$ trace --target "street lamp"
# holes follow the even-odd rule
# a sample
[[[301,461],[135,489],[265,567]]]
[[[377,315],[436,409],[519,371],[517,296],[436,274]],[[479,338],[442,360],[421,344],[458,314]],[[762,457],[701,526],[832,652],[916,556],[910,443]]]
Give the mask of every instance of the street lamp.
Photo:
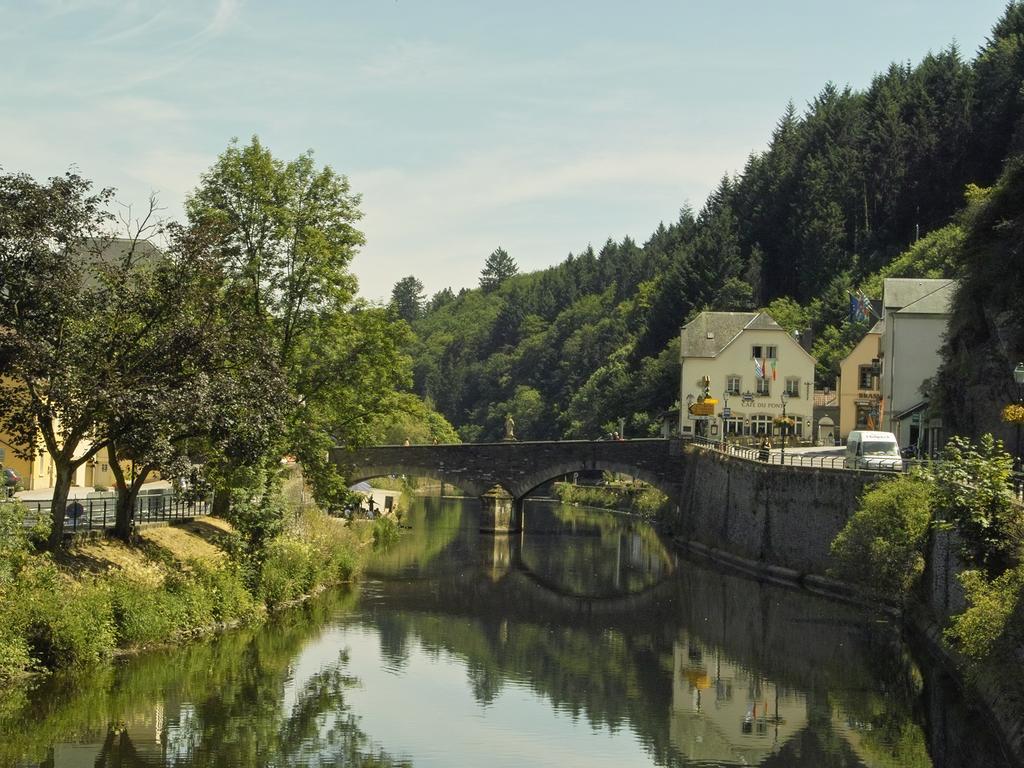
[[[787,392],[783,390],[780,396],[780,398],[782,405],[782,440],[780,460],[784,466],[785,460],[786,430],[787,426],[786,415],[786,407],[788,402],[789,396]]]
[[[1017,392],[1018,396],[1017,400],[1018,404],[1024,404],[1024,362],[1019,362],[1013,371],[1013,375],[1017,388]],[[1020,421],[1016,421],[1016,448],[1017,470],[1021,471],[1021,453],[1020,430]]]
[[[723,451],[727,449],[726,428],[726,418],[727,414],[730,414],[728,406],[728,399],[729,391],[728,388],[723,391],[722,425],[722,447]]]

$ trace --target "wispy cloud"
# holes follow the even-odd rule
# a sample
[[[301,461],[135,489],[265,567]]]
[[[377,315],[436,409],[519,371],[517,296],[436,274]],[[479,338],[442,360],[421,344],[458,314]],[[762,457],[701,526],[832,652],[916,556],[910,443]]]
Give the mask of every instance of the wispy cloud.
[[[214,11],[208,22],[187,42],[203,40],[220,36],[228,30],[238,15],[243,4],[242,0],[216,0]]]
[[[366,295],[376,298],[386,295],[396,278],[431,264],[430,273],[419,275],[432,291],[448,285],[456,287],[475,284],[476,272],[466,273],[465,263],[475,264],[497,245],[504,245],[523,267],[531,269],[556,262],[592,241],[600,243],[608,236],[646,238],[661,219],[672,219],[687,199],[701,202],[725,169],[737,163],[736,152],[680,149],[666,142],[633,149],[583,149],[571,155],[544,157],[523,152],[505,151],[473,154],[447,166],[413,172],[391,167],[351,175],[354,187],[363,193],[367,245],[356,261]]]
[[[98,36],[89,42],[95,46],[100,46],[123,42],[145,34],[154,28],[159,26],[167,14],[167,8],[162,8],[145,16],[137,21],[133,19],[128,25],[115,29],[108,34]]]

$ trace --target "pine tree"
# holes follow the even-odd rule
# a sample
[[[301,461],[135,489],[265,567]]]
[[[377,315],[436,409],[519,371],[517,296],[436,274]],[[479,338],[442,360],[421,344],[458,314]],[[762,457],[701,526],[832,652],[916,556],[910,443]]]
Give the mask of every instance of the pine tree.
[[[400,317],[410,323],[419,318],[423,314],[425,299],[424,284],[412,275],[400,279],[393,288],[391,302]]]
[[[499,247],[490,254],[486,261],[479,280],[480,286],[486,293],[497,289],[508,278],[518,273],[518,267],[510,255],[503,248]]]

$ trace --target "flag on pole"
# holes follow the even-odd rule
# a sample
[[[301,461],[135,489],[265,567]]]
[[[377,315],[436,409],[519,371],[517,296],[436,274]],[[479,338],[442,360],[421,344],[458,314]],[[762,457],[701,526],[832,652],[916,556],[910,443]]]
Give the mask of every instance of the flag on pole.
[[[776,366],[776,361],[774,358],[771,362],[772,380],[775,381],[777,377]]]
[[[857,322],[865,320],[867,316],[864,303],[859,295],[849,294],[850,302],[850,322]]]
[[[862,312],[864,319],[868,319],[875,314],[871,301],[863,291],[859,291],[859,296],[862,309]]]
[[[756,358],[754,360],[754,368],[755,376],[760,379],[764,379],[764,369],[760,360]]]

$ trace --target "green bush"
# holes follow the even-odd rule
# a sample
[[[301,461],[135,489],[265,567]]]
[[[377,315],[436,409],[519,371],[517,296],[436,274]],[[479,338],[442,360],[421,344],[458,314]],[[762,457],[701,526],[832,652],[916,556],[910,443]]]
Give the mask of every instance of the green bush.
[[[1019,560],[1024,542],[1024,515],[1020,506],[1014,500],[1010,483],[1013,465],[1013,458],[1002,450],[1002,444],[987,433],[976,446],[963,437],[952,437],[944,449],[942,462],[937,465],[935,508],[945,521],[956,526],[965,544],[965,555],[969,561],[987,570],[990,576],[997,576]]]
[[[832,543],[832,553],[836,563],[829,571],[837,577],[863,585],[875,592],[893,600],[902,601],[923,571],[926,536],[931,521],[934,484],[930,477],[920,472],[895,477],[870,486],[861,497],[858,509]]]
[[[3,606],[0,606],[0,680],[10,679],[21,674],[30,668],[32,663],[30,650],[26,639],[9,620],[9,615]]]
[[[275,608],[308,593],[318,581],[318,562],[314,548],[305,542],[282,536],[269,543],[266,548],[266,553],[259,576],[257,595],[269,608]]]
[[[174,637],[179,629],[177,621],[178,611],[174,599],[166,589],[143,583],[122,574],[113,576],[110,583],[112,608],[118,645],[131,647],[166,642]]]
[[[223,568],[211,568],[192,562],[182,571],[170,575],[164,585],[157,586],[140,582],[124,574],[115,575],[110,580],[111,601],[118,645],[133,646],[157,644],[202,633],[219,624],[250,621],[258,616],[259,611],[254,598],[245,587],[239,569],[233,565]]]
[[[1024,566],[1017,566],[990,580],[979,570],[964,571],[960,576],[968,598],[969,606],[964,612],[953,619],[951,627],[947,631],[947,637],[955,641],[966,656],[975,661],[987,660],[1000,645],[1009,650],[1020,647],[1024,642]]]
[[[623,483],[598,486],[584,486],[567,483],[556,483],[554,487],[555,494],[564,503],[575,503],[580,505],[608,509],[613,509],[639,515],[649,519],[655,517],[664,511],[668,501],[667,496],[656,488],[642,483]]]
[[[13,595],[7,601],[5,623],[23,638],[34,665],[49,668],[78,666],[98,661],[109,656],[115,647],[116,635],[108,587],[93,579],[77,582],[61,577],[53,563],[40,558],[40,562],[25,567]]]
[[[379,517],[374,520],[372,533],[374,548],[384,548],[389,546],[397,540],[399,535],[397,524],[391,518]]]
[[[354,528],[315,509],[308,509],[293,522],[291,535],[307,543],[315,550],[317,560],[321,566],[318,570],[319,583],[335,583],[348,581],[358,576],[361,563],[360,550],[363,544]]]
[[[595,486],[575,485],[568,483],[555,483],[555,493],[562,502],[607,509],[614,509],[621,499],[620,495],[607,486]]]
[[[26,563],[31,553],[34,529],[26,529],[24,525],[24,508],[20,503],[12,501],[1,501],[0,506],[0,591],[7,584],[11,583]]]

